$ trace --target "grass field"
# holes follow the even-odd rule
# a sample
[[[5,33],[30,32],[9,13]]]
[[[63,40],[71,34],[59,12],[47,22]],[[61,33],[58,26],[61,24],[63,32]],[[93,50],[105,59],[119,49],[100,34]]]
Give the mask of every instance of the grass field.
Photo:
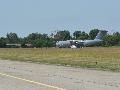
[[[120,47],[108,47],[110,48],[102,47],[88,47],[86,48],[78,49],[74,49],[66,48],[68,49],[50,48],[44,48],[40,49],[36,48],[25,48],[27,49],[19,48],[12,48],[0,49],[0,58],[3,59],[17,60],[22,61],[30,61],[40,63],[58,64],[63,65],[78,67],[89,68],[105,69],[110,70],[115,70],[119,71],[120,69]]]

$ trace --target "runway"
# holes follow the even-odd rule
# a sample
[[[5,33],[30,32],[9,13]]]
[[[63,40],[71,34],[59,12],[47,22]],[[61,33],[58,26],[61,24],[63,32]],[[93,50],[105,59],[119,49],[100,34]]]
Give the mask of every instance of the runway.
[[[77,68],[68,67],[53,65],[35,64],[36,63],[24,62],[15,61],[5,60],[0,60],[0,90],[120,90],[120,72],[113,72],[107,71],[93,70]]]

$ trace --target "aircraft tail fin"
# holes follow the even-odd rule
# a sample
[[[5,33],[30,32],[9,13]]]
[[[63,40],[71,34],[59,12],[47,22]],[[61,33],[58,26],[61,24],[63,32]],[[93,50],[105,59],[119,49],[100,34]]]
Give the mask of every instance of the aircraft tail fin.
[[[95,39],[96,41],[96,39],[103,40],[104,37],[107,33],[108,32],[104,30],[100,30]]]

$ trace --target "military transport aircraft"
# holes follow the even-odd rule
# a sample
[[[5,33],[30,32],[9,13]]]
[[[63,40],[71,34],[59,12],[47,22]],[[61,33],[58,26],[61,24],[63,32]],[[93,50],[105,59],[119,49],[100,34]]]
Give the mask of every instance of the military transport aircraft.
[[[65,47],[72,48],[79,48],[87,46],[95,45],[103,41],[104,36],[108,33],[106,32],[108,31],[102,30],[101,29],[97,35],[94,40],[71,40],[61,41],[57,41],[56,43],[56,47],[63,48],[67,48]]]

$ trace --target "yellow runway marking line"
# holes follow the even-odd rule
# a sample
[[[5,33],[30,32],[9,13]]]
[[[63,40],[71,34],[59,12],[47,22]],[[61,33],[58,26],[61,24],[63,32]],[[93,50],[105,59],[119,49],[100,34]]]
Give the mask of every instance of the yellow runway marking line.
[[[59,90],[67,90],[65,89],[54,86],[42,83],[30,80],[18,77],[10,75],[4,73],[0,73],[1,76],[4,76],[16,79],[20,80],[31,83],[44,86],[47,87]]]

